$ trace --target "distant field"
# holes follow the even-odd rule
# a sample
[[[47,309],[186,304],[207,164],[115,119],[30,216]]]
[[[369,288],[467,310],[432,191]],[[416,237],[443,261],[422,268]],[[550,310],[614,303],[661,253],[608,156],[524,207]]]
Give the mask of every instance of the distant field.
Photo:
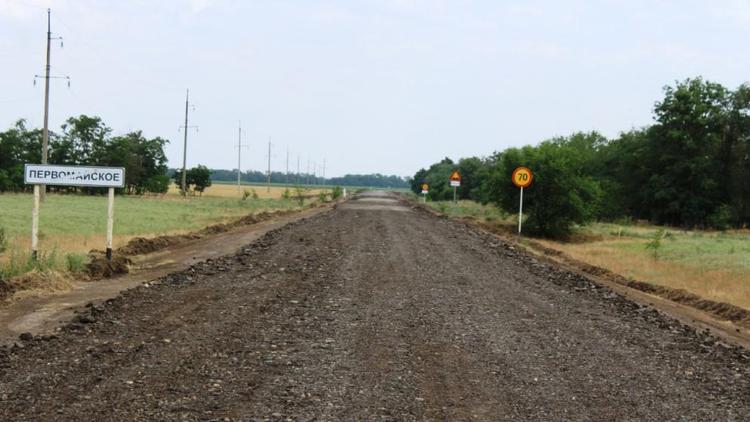
[[[135,236],[151,236],[193,231],[215,223],[223,222],[248,214],[271,210],[299,208],[299,204],[293,200],[260,198],[243,201],[236,198],[208,196],[184,199],[177,195],[168,194],[162,197],[117,196],[115,202],[114,248],[119,247]],[[105,249],[106,213],[107,202],[104,196],[55,195],[49,194],[40,211],[40,250],[47,254],[53,253],[60,256],[69,254],[82,255],[93,249]],[[0,226],[4,229],[7,239],[7,250],[0,254],[0,273],[10,260],[23,260],[30,248],[32,196],[28,194],[0,194]]]
[[[536,239],[543,245],[563,252],[576,260],[607,269],[615,273],[638,280],[677,289],[683,289],[709,299],[735,304],[750,310],[750,231],[711,232],[707,231],[685,231],[666,227],[656,254],[645,246],[655,238],[660,227],[648,225],[594,223],[577,229],[576,242],[570,243]],[[431,207],[449,215],[472,218],[482,222],[502,226],[509,231],[515,230],[516,215],[506,213],[491,205],[482,205],[472,201],[461,201],[455,206],[449,201],[427,202]]]
[[[201,196],[205,197],[226,198],[241,198],[245,190],[249,191],[253,191],[262,199],[280,199],[287,188],[285,185],[271,184],[270,189],[265,185],[249,184],[245,184],[238,190],[236,183],[213,182],[212,186],[208,187]],[[319,186],[303,186],[306,195],[317,195],[323,188]],[[180,196],[179,186],[172,184],[167,196]],[[294,193],[294,187],[289,187],[290,193]]]
[[[274,183],[271,184],[271,193],[267,194],[267,185],[264,183],[242,183],[242,190],[247,189],[253,189],[257,192],[259,196],[266,195],[273,197],[276,195],[280,196],[287,187],[287,185]],[[211,187],[206,190],[205,196],[211,190],[220,190],[221,193],[213,193],[213,195],[222,195],[237,194],[237,189],[236,182],[222,181],[213,181]],[[382,188],[362,186],[340,186],[351,193],[361,190],[386,190],[400,192],[408,192],[409,188]],[[306,189],[316,194],[321,190],[329,190],[337,185],[300,185],[301,188]],[[173,185],[169,193],[174,193],[179,194],[179,190],[177,186]],[[296,185],[292,184],[288,186],[290,190],[294,189]],[[226,189],[227,185],[233,189]]]

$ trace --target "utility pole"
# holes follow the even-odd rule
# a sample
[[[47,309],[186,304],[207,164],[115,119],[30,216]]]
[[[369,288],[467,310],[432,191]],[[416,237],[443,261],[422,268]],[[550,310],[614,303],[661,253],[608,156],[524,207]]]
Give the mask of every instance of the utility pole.
[[[325,185],[326,183],[325,174],[326,164],[326,160],[325,157],[323,161],[322,176],[322,184]]]
[[[289,149],[287,146],[286,155],[286,182],[287,188],[289,185]]]
[[[271,138],[269,135],[268,150],[268,160],[267,181],[267,192],[271,193],[270,192],[271,178]]]
[[[61,40],[61,47],[63,46],[62,37],[52,37],[51,28],[51,9],[48,9],[48,25],[46,49],[46,57],[45,76],[34,75],[34,84],[36,84],[36,78],[45,78],[44,120],[43,137],[41,155],[41,164],[48,164],[49,132],[49,105],[50,83],[50,79],[67,79],[68,83],[68,87],[70,87],[70,76],[50,76],[51,65],[50,61],[51,53],[51,40]],[[40,195],[40,200],[43,201],[46,193],[46,185],[39,185]]]
[[[184,126],[181,126],[184,130],[183,162],[182,168],[181,181],[181,191],[183,196],[187,197],[186,172],[186,158],[188,131],[191,128],[195,128],[197,131],[197,126],[188,126],[189,109],[190,105],[189,100],[189,90],[190,89],[186,90],[185,111],[185,119]]]
[[[296,178],[296,182],[297,186],[299,186],[300,180],[300,156],[298,153],[297,158],[297,167]]]
[[[243,147],[248,148],[250,146],[242,146],[242,135],[241,122],[240,120],[238,130],[238,147],[237,145],[238,153],[238,158],[237,181],[237,186],[238,194],[241,194],[241,151]]]
[[[310,159],[308,155],[307,165],[306,180],[306,184],[309,185],[310,183]]]

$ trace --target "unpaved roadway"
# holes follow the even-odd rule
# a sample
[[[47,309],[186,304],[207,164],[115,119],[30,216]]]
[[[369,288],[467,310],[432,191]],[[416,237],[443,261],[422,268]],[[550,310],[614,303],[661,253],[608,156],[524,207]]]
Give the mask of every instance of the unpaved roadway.
[[[458,223],[413,210],[387,195],[374,193],[342,204],[337,209],[277,229],[233,255],[199,264],[90,308],[55,337],[34,337],[0,353],[0,420],[124,420],[597,420],[639,420],[740,421],[750,419],[750,352],[724,344],[574,275],[540,262],[493,237]]]

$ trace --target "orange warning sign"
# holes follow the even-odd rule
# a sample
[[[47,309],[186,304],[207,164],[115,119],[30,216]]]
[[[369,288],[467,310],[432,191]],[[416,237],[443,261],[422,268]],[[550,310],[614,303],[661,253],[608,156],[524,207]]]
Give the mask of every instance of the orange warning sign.
[[[533,178],[533,174],[529,168],[525,167],[517,167],[513,172],[512,176],[512,180],[515,185],[520,188],[525,188],[531,185]]]
[[[450,181],[456,181],[460,182],[461,181],[461,177],[459,172],[454,170],[450,177]]]

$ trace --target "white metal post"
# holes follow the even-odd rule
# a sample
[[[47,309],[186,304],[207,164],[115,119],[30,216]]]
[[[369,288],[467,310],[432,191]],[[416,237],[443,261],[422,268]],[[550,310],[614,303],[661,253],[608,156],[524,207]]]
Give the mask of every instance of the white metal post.
[[[522,186],[520,189],[520,201],[519,206],[518,227],[518,233],[519,237],[521,234],[522,224],[522,220],[523,200],[523,195],[524,189]]]
[[[114,188],[109,186],[108,193],[108,203],[107,226],[106,249],[106,256],[108,260],[112,259],[113,233],[114,202]]]
[[[36,184],[33,187],[33,199],[32,222],[32,246],[32,258],[37,261],[38,255],[38,237],[39,217],[40,195],[40,185]]]

